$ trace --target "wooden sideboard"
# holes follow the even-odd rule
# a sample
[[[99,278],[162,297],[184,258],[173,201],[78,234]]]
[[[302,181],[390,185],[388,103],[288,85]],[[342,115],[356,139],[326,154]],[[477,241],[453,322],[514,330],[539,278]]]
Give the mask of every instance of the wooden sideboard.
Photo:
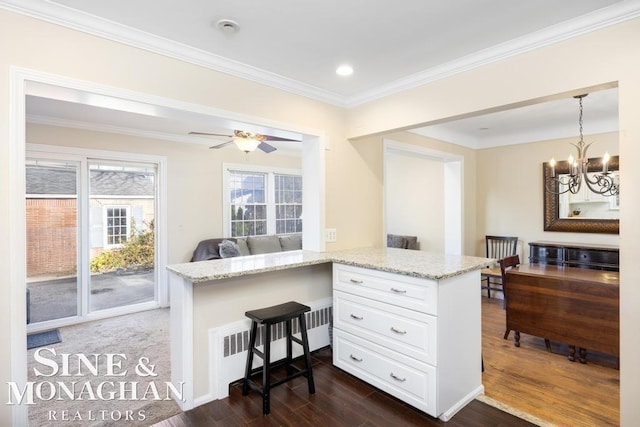
[[[600,245],[580,244],[556,242],[539,241],[529,243],[530,249],[529,261],[531,264],[554,265],[612,271],[619,271],[619,250],[618,246],[610,245]]]
[[[516,331],[515,344],[519,347],[519,332],[525,333],[570,344],[569,360],[575,360],[575,346],[580,348],[580,361],[584,363],[586,359],[586,349],[592,349],[619,357],[619,273],[608,271],[552,265],[540,265],[530,264],[520,266],[507,271],[505,291],[507,331]]]

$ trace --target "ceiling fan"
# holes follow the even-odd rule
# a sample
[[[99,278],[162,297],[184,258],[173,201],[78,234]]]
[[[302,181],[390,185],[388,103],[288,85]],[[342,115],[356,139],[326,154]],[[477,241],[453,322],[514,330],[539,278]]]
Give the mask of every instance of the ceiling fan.
[[[264,152],[269,153],[275,151],[276,148],[264,141],[287,141],[300,142],[297,140],[280,137],[264,135],[242,130],[234,130],[234,135],[219,134],[200,132],[189,132],[190,135],[211,136],[220,136],[230,138],[230,140],[214,146],[211,146],[212,149],[218,149],[228,145],[228,144],[235,143],[238,148],[246,153],[253,152],[257,147]]]

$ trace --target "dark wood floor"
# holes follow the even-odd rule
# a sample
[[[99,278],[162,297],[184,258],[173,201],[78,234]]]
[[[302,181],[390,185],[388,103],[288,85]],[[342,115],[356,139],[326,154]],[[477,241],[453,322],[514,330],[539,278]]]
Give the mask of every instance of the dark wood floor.
[[[552,353],[547,352],[542,338],[523,335],[521,348],[514,348],[512,338],[504,341],[505,315],[501,300],[482,298],[483,353],[485,368],[483,379],[486,396],[532,415],[545,422],[560,426],[619,426],[619,374],[616,357],[590,352],[587,364],[573,363],[566,359],[567,344],[552,342]],[[332,366],[330,349],[324,349],[314,354],[314,377],[316,381],[316,394],[308,397],[305,380],[301,378],[275,388],[272,393],[272,414],[263,418],[261,411],[261,398],[254,393],[244,398],[238,386],[232,386],[229,398],[204,405],[160,423],[158,427],[276,425],[281,426],[455,426],[525,426],[531,424],[477,401],[470,403],[448,422],[444,423],[406,405]]]
[[[411,407],[342,371],[332,366],[332,355],[329,347],[313,353],[313,364],[316,393],[308,396],[306,379],[299,378],[272,389],[271,396],[271,415],[262,416],[262,399],[255,391],[246,397],[242,396],[240,386],[236,384],[231,387],[229,398],[209,403],[175,416],[156,425],[158,427],[222,426],[346,426],[449,426],[453,427],[520,426],[531,426],[532,424],[480,402],[474,401],[465,407],[447,423],[441,421]]]

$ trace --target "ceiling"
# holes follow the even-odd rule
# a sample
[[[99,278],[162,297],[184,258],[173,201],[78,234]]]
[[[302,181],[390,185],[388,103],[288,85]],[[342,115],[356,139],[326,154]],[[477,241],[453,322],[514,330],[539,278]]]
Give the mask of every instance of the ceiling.
[[[496,61],[629,19],[640,16],[640,0],[539,0],[532,2],[505,0],[406,0],[395,2],[377,0],[305,2],[294,0],[249,1],[195,0],[109,0],[0,0],[0,7],[232,74],[340,106],[349,107],[399,91]],[[570,98],[553,107],[546,105],[530,112],[510,110],[507,116],[493,115],[420,130],[422,134],[461,135],[459,143],[477,148],[529,126],[535,129],[570,116],[575,124],[576,101]],[[27,106],[31,115],[42,118],[55,112],[65,117],[65,107],[34,99]],[[239,31],[230,34],[219,29],[216,23],[222,19],[231,19],[239,23]],[[616,96],[602,98],[600,105],[610,102],[605,110],[617,117],[617,91]],[[349,63],[355,70],[352,76],[342,77],[335,74],[336,66]],[[128,127],[140,122],[113,118],[103,126]],[[156,132],[173,133],[165,119],[154,128]],[[86,120],[104,120],[106,115],[95,113]],[[597,97],[586,98],[596,104]],[[531,125],[532,117],[541,120]],[[84,119],[74,114],[74,121]],[[588,109],[585,99],[585,121]]]

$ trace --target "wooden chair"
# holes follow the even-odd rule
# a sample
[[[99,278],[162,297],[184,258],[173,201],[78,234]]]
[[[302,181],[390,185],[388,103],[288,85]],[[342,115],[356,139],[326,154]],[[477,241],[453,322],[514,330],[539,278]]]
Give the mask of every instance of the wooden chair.
[[[507,279],[506,271],[514,267],[516,267],[520,264],[519,255],[513,255],[504,258],[499,261],[501,277],[501,281],[504,297],[503,308],[507,307],[507,303],[509,296],[509,287]],[[520,345],[519,341],[520,333],[519,331],[515,331],[516,338],[515,342],[515,346],[519,347]],[[549,339],[545,338],[545,345],[548,352],[551,352],[551,347]],[[504,335],[504,339],[508,339],[511,330],[507,328]],[[507,317],[509,314],[508,309],[507,311]],[[507,325],[509,323],[507,320]]]
[[[506,257],[516,255],[518,237],[506,236],[493,236],[485,235],[486,257],[495,259],[499,262]],[[499,267],[488,267],[481,270],[481,289],[487,289],[487,296],[491,299],[491,291],[503,291],[502,282],[502,275]]]

